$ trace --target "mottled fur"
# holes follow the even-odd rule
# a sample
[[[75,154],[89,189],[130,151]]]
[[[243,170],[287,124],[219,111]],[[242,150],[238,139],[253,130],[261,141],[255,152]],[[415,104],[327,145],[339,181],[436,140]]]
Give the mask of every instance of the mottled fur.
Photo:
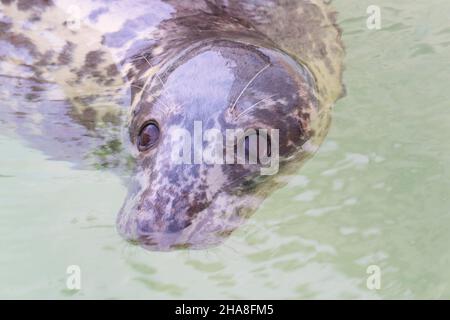
[[[198,0],[105,1],[87,0],[77,1],[76,7],[68,0],[40,1],[13,1],[1,0],[0,12],[0,125],[3,131],[24,137],[32,146],[42,149],[54,158],[70,160],[80,165],[126,169],[132,172],[129,194],[118,218],[118,230],[125,238],[136,241],[145,247],[165,250],[177,247],[203,247],[221,242],[253,212],[267,195],[282,185],[282,179],[259,175],[259,165],[174,165],[170,161],[174,133],[181,128],[192,131],[194,121],[202,120],[205,128],[218,128],[222,131],[232,128],[263,128],[280,130],[280,175],[295,172],[304,161],[313,154],[328,132],[332,104],[343,94],[342,77],[342,61],[344,52],[334,12],[320,0]],[[151,119],[157,121],[162,129],[157,147],[147,152],[138,152],[136,145],[140,128]]]

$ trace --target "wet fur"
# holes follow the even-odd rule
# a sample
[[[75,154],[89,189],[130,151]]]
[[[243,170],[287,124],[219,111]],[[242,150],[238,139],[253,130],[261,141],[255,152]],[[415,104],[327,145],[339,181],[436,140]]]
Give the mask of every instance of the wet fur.
[[[0,112],[1,131],[17,135],[56,159],[70,160],[80,166],[108,167],[134,172],[128,197],[119,217],[119,230],[135,230],[137,222],[153,236],[138,238],[144,246],[152,247],[160,241],[158,234],[166,236],[166,248],[194,243],[213,244],[224,238],[245,220],[272,191],[282,186],[283,179],[271,179],[258,177],[246,167],[224,168],[195,166],[174,168],[167,165],[167,153],[155,151],[152,155],[140,155],[135,147],[137,133],[150,114],[165,120],[164,127],[169,128],[195,121],[193,110],[187,109],[185,101],[175,101],[166,82],[172,71],[184,61],[189,61],[203,52],[214,53],[217,47],[232,58],[239,51],[243,60],[252,53],[260,56],[261,64],[235,70],[238,80],[228,93],[233,97],[224,113],[219,112],[212,124],[223,128],[244,125],[283,128],[280,150],[282,161],[280,174],[292,174],[315,152],[327,134],[330,123],[332,105],[343,94],[342,75],[343,47],[333,11],[320,0],[186,1],[182,0],[154,1],[111,1],[107,6],[103,2],[83,1],[80,28],[74,30],[68,10],[71,1],[14,1],[2,0],[0,10],[0,41],[5,49],[0,51],[0,97],[3,101]],[[299,71],[306,82],[298,83],[300,96],[296,97],[303,107],[290,110],[283,118],[276,111],[263,107],[269,103],[290,106],[296,102],[279,97],[286,89],[269,80],[277,78],[276,71],[266,72],[269,56],[257,50],[262,47],[285,52],[305,68]],[[260,93],[273,93],[250,100],[247,89],[264,74],[267,84],[259,84]],[[209,239],[201,238],[202,232],[213,232],[216,236]],[[215,94],[205,87],[204,96],[213,98]],[[166,139],[160,150],[170,150],[171,146]],[[190,230],[176,236],[172,231],[186,228]],[[125,237],[136,239],[135,231],[130,231]],[[236,207],[235,213],[227,210],[231,203]],[[145,214],[150,210],[155,212],[151,219]],[[131,210],[137,211],[136,217],[129,216]],[[186,214],[174,215],[178,211]]]

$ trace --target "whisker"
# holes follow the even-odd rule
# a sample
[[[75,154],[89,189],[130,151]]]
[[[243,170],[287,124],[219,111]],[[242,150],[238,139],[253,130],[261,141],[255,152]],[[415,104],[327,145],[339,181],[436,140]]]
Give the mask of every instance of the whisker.
[[[142,57],[146,62],[149,66],[150,68],[154,67],[152,65],[147,58],[143,55]],[[162,85],[164,90],[165,90],[165,84],[162,80],[158,74],[156,74],[157,78],[158,78]]]
[[[165,84],[159,75],[160,74],[156,74],[156,76],[160,82],[163,88],[163,94],[166,90],[166,86]],[[141,57],[147,62],[147,64],[151,67],[153,67],[146,57],[144,56]]]
[[[143,55],[139,55],[132,57],[126,60],[132,62],[133,62],[144,59],[146,57]]]
[[[249,81],[238,96],[237,98],[230,109],[231,113],[233,111],[237,103],[241,97],[248,88],[256,79],[260,74],[268,68],[271,64],[269,63],[254,75]]]
[[[172,95],[167,89],[166,83],[162,80],[159,74],[156,74],[157,79],[159,80],[161,84],[163,89],[162,93],[167,93],[167,94],[171,101],[167,101],[169,105],[170,104],[176,105],[172,96]],[[142,57],[147,63],[150,67],[153,67],[146,57],[143,55]]]
[[[131,87],[134,87],[143,91],[146,91],[144,88],[133,84],[130,84]]]
[[[152,68],[153,67],[146,57],[144,56],[146,55],[142,55],[142,58],[146,61],[150,68]]]
[[[145,92],[150,93],[147,90],[139,86],[131,84],[131,86],[139,89]],[[167,105],[162,99],[158,99],[163,105],[165,108],[169,109],[168,103]]]
[[[187,102],[187,101],[177,104],[172,95],[167,89],[167,85],[166,84],[162,79],[159,74],[155,75],[161,84],[163,89],[161,93],[167,93],[167,97],[161,94],[158,98],[158,99],[161,103],[166,109],[170,109],[170,106],[173,106],[173,108],[180,108],[184,106]],[[131,61],[144,60],[151,68],[152,66],[150,62],[144,55],[141,55],[132,59],[131,60]],[[131,86],[141,90],[150,94],[152,94],[148,91],[149,90],[144,88],[137,85],[131,84]]]
[[[248,114],[251,109],[252,109],[261,103],[267,100],[271,99],[275,96],[277,95],[275,94],[267,98],[262,99],[245,110],[239,114],[236,118],[237,119],[243,115]]]
[[[241,177],[234,179],[223,186],[222,189],[224,189],[228,187],[237,181],[241,179]]]

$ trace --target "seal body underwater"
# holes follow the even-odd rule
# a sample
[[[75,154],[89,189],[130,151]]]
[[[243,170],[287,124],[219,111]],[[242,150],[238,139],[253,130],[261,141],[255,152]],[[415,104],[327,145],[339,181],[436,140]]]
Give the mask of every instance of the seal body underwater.
[[[63,0],[45,1],[0,0],[0,133],[19,136],[32,146],[42,150],[51,158],[71,161],[78,166],[111,169],[128,178],[129,191],[117,218],[117,229],[124,238],[152,250],[168,250],[176,248],[203,248],[220,243],[250,216],[268,195],[287,182],[279,176],[292,175],[318,149],[328,131],[333,103],[343,95],[342,66],[344,51],[333,10],[323,0],[198,0],[97,1],[87,0],[74,2]],[[275,171],[262,175],[268,163],[261,161],[263,153],[268,160],[276,156]],[[257,162],[250,162],[250,144],[257,141]],[[227,132],[245,132],[228,139]],[[239,150],[244,151],[244,161],[238,162]]]

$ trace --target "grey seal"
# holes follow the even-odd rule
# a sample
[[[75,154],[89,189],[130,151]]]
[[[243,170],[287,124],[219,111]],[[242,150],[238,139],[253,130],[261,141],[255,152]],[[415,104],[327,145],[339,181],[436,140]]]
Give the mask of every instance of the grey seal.
[[[221,243],[256,210],[265,198],[287,182],[282,177],[297,172],[306,159],[312,156],[324,139],[329,129],[332,106],[343,94],[342,76],[344,51],[335,12],[322,0],[248,0],[244,1],[224,0],[77,1],[76,6],[69,1],[21,1],[1,0],[0,23],[0,76],[2,107],[0,122],[3,131],[21,137],[32,146],[42,150],[55,159],[70,160],[78,166],[115,170],[130,187],[117,219],[117,229],[124,238],[151,250],[169,250],[179,248],[203,248]],[[276,156],[275,173],[261,174],[266,165],[258,159],[255,163],[237,161],[238,150],[249,152],[249,142],[264,141],[257,145],[268,158]],[[243,131],[245,135],[220,142],[214,151],[231,151],[230,162],[215,156],[216,161],[195,161],[199,147],[208,149],[210,140],[220,141],[230,130]],[[187,163],[173,163],[174,149],[180,147],[180,132],[188,132],[193,138],[199,128],[201,139],[196,145],[181,146]]]

